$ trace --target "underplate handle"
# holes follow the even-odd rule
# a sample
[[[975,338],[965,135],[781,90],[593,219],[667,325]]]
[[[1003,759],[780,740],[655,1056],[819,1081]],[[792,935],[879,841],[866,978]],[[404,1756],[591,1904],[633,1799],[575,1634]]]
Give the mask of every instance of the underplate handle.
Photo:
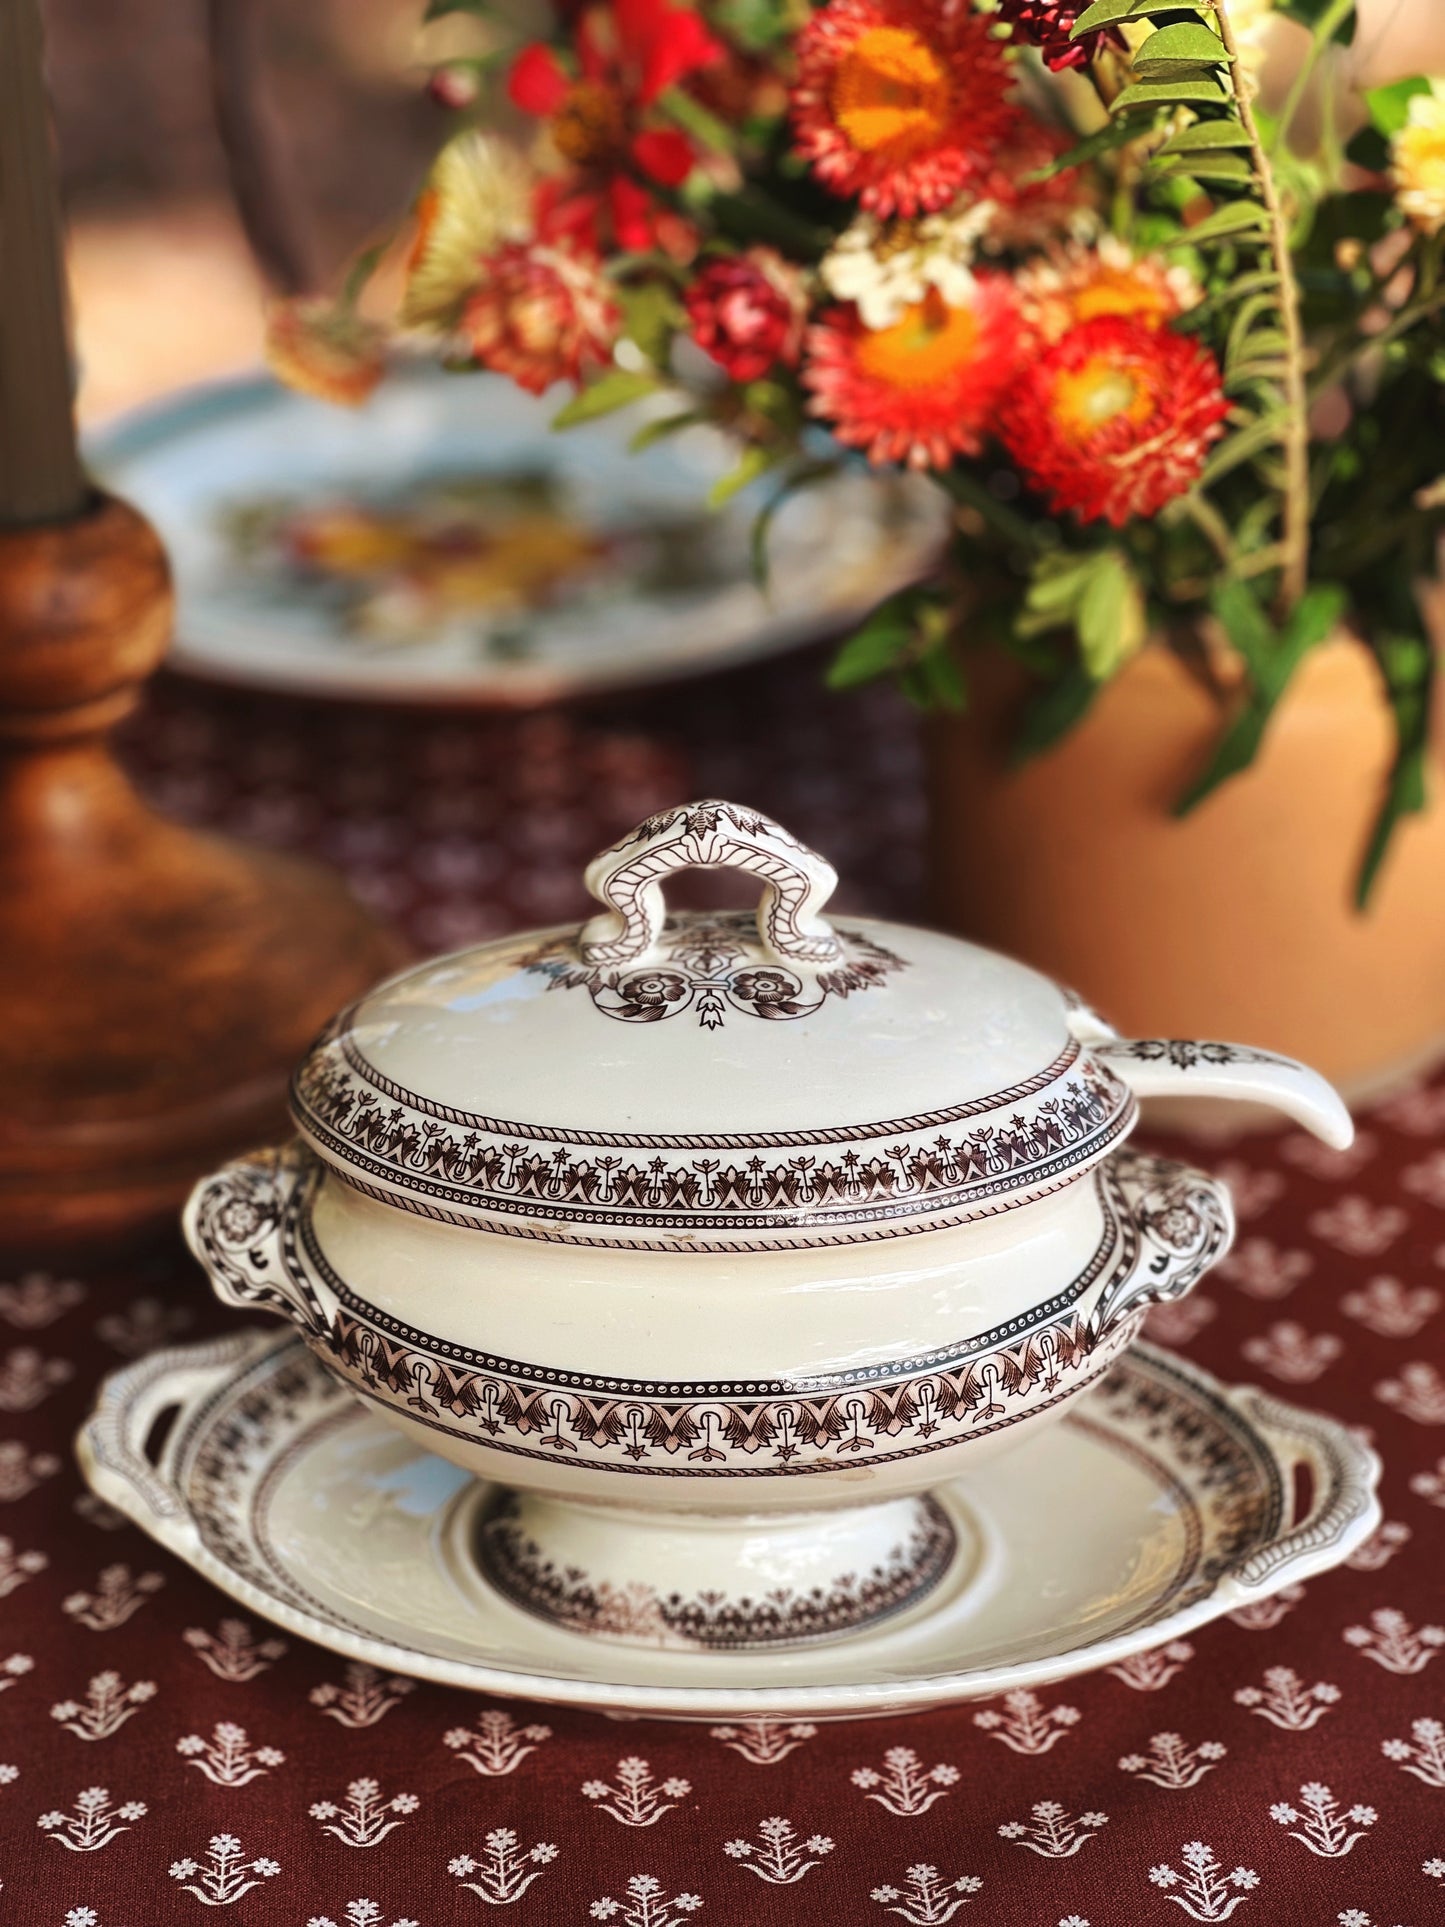
[[[1128,1148],[1118,1151],[1104,1166],[1102,1176],[1107,1203],[1132,1258],[1127,1271],[1101,1294],[1089,1317],[1085,1336],[1092,1347],[1117,1334],[1121,1326],[1151,1305],[1182,1297],[1228,1250],[1234,1234],[1233,1206],[1226,1183],[1178,1161],[1157,1158]]]
[[[1267,1594],[1338,1562],[1342,1543],[1349,1551],[1378,1528],[1382,1515],[1376,1491],[1382,1470],[1379,1458],[1367,1445],[1335,1424],[1281,1404],[1254,1386],[1232,1389],[1230,1401],[1264,1439],[1275,1460],[1286,1494],[1293,1493],[1296,1470],[1305,1467],[1311,1477],[1311,1496],[1303,1513],[1282,1534],[1235,1566],[1231,1577],[1245,1597]]]
[[[163,1349],[109,1375],[100,1387],[95,1408],[77,1438],[77,1453],[89,1484],[103,1498],[175,1550],[190,1554],[200,1545],[200,1534],[177,1483],[177,1458],[193,1417],[217,1390],[260,1354],[292,1339],[274,1332],[250,1330],[229,1334],[207,1346]],[[145,1449],[158,1420],[170,1411],[174,1415],[160,1451],[152,1458]]]
[[[265,1309],[281,1314],[305,1333],[322,1334],[330,1328],[330,1315],[308,1273],[297,1261],[296,1247],[300,1222],[323,1170],[318,1159],[296,1141],[284,1147],[254,1152],[225,1166],[196,1185],[183,1209],[182,1226],[190,1248],[207,1273],[216,1296],[238,1309]]]
[[[1354,1139],[1354,1123],[1341,1097],[1324,1078],[1298,1061],[1267,1051],[1227,1043],[1172,1039],[1104,1039],[1089,1042],[1092,1054],[1120,1076],[1139,1097],[1194,1096],[1260,1103],[1293,1119],[1334,1149],[1345,1150]]]
[[[706,800],[655,815],[592,861],[585,874],[587,889],[609,909],[585,925],[580,936],[581,957],[593,968],[637,963],[647,959],[662,933],[665,917],[662,884],[667,877],[688,868],[735,868],[759,877],[765,883],[757,914],[760,943],[772,961],[820,969],[840,961],[840,941],[820,912],[838,882],[832,866],[768,817],[724,801]]]

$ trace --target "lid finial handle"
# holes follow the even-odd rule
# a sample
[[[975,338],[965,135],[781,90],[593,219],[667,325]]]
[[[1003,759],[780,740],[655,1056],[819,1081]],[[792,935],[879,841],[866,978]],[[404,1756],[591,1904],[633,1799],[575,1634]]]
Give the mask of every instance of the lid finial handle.
[[[839,941],[820,911],[838,882],[833,867],[768,817],[721,800],[704,800],[655,815],[591,862],[584,877],[590,893],[609,908],[584,926],[580,938],[582,958],[592,967],[632,964],[647,957],[662,932],[665,914],[661,883],[670,875],[687,868],[736,868],[763,879],[764,888],[757,915],[761,945],[774,961],[823,969],[841,957]]]

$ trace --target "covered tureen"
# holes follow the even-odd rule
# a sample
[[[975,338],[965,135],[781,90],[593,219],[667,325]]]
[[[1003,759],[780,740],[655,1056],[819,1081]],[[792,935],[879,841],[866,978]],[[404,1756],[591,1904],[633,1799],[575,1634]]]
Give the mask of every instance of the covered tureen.
[[[881,1620],[925,1612],[983,1558],[962,1514],[932,1494],[1057,1417],[1128,1346],[1150,1304],[1184,1293],[1227,1249],[1233,1227],[1226,1189],[1205,1173],[1128,1148],[1140,1095],[1186,1092],[1267,1102],[1340,1147],[1353,1132],[1339,1097],[1308,1069],[1267,1052],[1214,1043],[1121,1040],[1089,1010],[1034,971],[967,943],[918,929],[822,914],[836,877],[825,861],[757,812],[710,800],[654,816],[590,865],[586,884],[606,909],[586,925],[486,943],[390,979],[332,1022],[295,1077],[293,1143],[234,1163],[198,1186],[186,1210],[187,1236],[225,1301],[283,1313],[335,1375],[400,1429],[489,1483],[475,1554],[486,1580],[516,1606],[574,1634],[720,1652],[846,1636]],[[757,912],[667,914],[663,886],[687,867],[736,868],[759,880]]]

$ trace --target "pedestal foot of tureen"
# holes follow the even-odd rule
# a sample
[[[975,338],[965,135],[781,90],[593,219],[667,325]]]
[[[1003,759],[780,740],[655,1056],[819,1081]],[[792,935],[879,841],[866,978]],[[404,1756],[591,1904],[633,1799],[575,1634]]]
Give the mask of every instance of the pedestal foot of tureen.
[[[909,1496],[857,1507],[742,1516],[592,1505],[502,1488],[488,1506],[479,1527],[477,1558],[486,1580],[514,1604],[573,1633],[620,1643],[693,1652],[759,1650],[845,1638],[918,1607],[977,1550],[962,1542],[971,1529],[927,1496]]]

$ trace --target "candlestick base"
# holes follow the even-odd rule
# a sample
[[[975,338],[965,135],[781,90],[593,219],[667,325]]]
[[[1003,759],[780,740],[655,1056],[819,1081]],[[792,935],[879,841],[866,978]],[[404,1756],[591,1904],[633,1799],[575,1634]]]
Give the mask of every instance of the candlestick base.
[[[165,652],[172,607],[165,553],[151,526],[124,504],[101,496],[76,520],[0,532],[0,1040],[0,1251],[27,1255],[151,1235],[171,1224],[191,1181],[224,1157],[282,1129],[288,1072],[327,1017],[402,960],[404,951],[322,867],[173,826],[140,801],[105,741]]]

